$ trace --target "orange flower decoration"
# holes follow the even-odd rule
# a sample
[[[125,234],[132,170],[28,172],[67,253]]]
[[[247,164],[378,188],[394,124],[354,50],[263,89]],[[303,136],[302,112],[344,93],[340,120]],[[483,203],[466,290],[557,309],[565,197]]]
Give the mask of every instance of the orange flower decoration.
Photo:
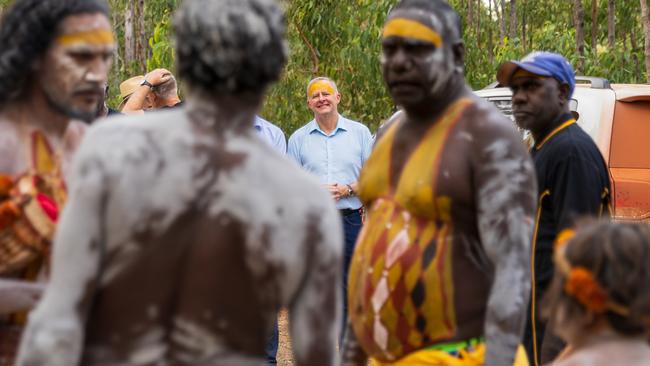
[[[1,203],[0,204],[0,230],[4,229],[13,223],[16,219],[20,217],[20,210],[18,206],[14,202],[10,201],[6,201]]]
[[[591,271],[583,267],[575,267],[570,272],[564,286],[564,289],[566,293],[572,296],[588,309],[598,314],[604,313],[607,309],[608,296],[606,292],[596,281]]]
[[[556,251],[565,245],[576,235],[576,231],[572,229],[568,228],[563,230],[556,236],[556,238],[554,242],[554,247]]]
[[[4,197],[9,195],[10,191],[13,187],[13,180],[11,177],[4,175],[0,175],[0,198]]]

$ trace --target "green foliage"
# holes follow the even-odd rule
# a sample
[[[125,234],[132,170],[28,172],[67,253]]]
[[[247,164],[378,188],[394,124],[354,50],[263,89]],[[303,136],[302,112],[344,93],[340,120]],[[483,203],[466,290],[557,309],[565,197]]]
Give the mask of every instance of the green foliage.
[[[270,89],[261,114],[289,134],[314,117],[307,107],[305,89],[309,80],[317,76],[327,76],[336,81],[342,94],[339,111],[348,117],[365,123],[373,130],[396,109],[384,87],[379,63],[381,27],[388,12],[398,0],[283,0],[287,15],[290,58],[280,81]],[[468,0],[449,0],[463,19],[466,50],[465,69],[468,82],[475,90],[494,82],[496,69],[501,62],[511,59],[519,59],[534,49],[558,52],[564,55],[576,66],[578,59],[572,13],[574,2],[567,0],[520,0],[516,2],[517,29],[513,38],[500,39],[499,24],[494,7],[499,0],[492,0],[492,10],[490,15],[486,0],[479,2],[474,0],[473,19],[469,19]],[[619,83],[642,83],[645,79],[643,37],[639,0],[616,0],[616,41],[614,47],[609,47],[607,41],[607,0],[582,0],[584,9],[585,54],[583,75],[604,77]],[[118,104],[117,90],[120,82],[131,76],[159,67],[174,70],[174,57],[171,36],[171,14],[181,0],[146,0],[144,13],[149,52],[146,65],[128,65],[123,62],[124,22],[125,9],[132,0],[108,0],[112,10],[112,19],[120,48],[110,75],[111,97],[108,103],[114,106]],[[596,47],[591,48],[591,26],[595,23],[598,27]],[[598,1],[598,13],[596,19],[592,19],[591,9],[592,1]],[[506,27],[510,24],[510,1],[506,1]],[[13,0],[0,0],[0,7],[6,8]],[[521,24],[526,25],[524,38]]]
[[[174,53],[171,40],[171,32],[170,27],[171,19],[169,10],[165,9],[162,17],[159,23],[155,25],[152,37],[149,40],[149,45],[151,49],[151,56],[147,61],[147,70],[152,70],[158,68],[166,68],[171,69],[174,64]]]

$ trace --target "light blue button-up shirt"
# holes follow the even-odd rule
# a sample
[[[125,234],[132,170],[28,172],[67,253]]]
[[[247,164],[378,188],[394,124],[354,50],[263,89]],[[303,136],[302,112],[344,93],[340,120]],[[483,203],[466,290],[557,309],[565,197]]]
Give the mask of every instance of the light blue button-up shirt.
[[[264,119],[258,116],[256,116],[254,123],[254,128],[258,133],[261,138],[277,151],[283,155],[285,155],[287,151],[287,146],[285,136],[283,132],[280,128]]]
[[[289,139],[288,148],[288,155],[304,169],[318,177],[321,183],[326,184],[334,183],[343,184],[350,184],[358,181],[360,170],[371,153],[372,141],[371,133],[365,125],[339,116],[336,128],[328,135],[321,129],[314,119],[293,133]],[[336,204],[338,209],[359,209],[362,205],[357,196],[341,198]]]

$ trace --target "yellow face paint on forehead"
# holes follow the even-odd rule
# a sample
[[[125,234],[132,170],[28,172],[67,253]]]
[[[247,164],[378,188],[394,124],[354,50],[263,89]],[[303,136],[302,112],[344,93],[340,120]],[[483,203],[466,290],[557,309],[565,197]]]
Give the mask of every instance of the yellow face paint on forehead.
[[[440,49],[443,43],[440,34],[429,27],[423,24],[413,20],[404,18],[395,18],[388,21],[384,28],[382,37],[385,38],[393,36],[415,39],[421,41],[431,43]]]
[[[66,34],[59,36],[56,40],[57,44],[66,46],[79,44],[102,45],[112,45],[115,43],[113,35],[111,31],[107,30],[94,30],[90,31],[80,32]]]
[[[308,97],[311,97],[318,92],[326,92],[332,95],[336,93],[332,85],[329,81],[325,80],[319,80],[311,84],[308,90]]]
[[[538,78],[542,79],[547,77],[546,76],[535,74],[523,69],[520,68],[516,70],[511,79],[520,78]]]

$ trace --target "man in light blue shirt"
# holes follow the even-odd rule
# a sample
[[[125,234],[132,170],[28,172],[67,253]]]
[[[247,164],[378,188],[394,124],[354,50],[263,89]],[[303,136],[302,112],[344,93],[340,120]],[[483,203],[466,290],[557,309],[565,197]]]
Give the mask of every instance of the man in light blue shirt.
[[[358,177],[364,163],[370,154],[372,145],[371,133],[365,125],[345,118],[338,113],[337,108],[341,98],[335,83],[327,78],[319,77],[310,81],[307,88],[307,102],[315,118],[304,126],[293,133],[289,139],[287,154],[306,170],[316,176],[333,197],[340,212],[344,229],[345,241],[343,277],[344,300],[343,309],[344,325],[347,318],[347,274],[355,243],[362,224],[361,209],[362,204],[356,195]]]
[[[280,128],[257,115],[254,122],[254,127],[262,139],[268,143],[272,147],[277,151],[283,155],[286,154],[287,146],[285,136],[283,132]]]
[[[259,116],[255,116],[254,127],[261,139],[268,143],[273,148],[282,155],[286,155],[287,146],[284,132],[277,126]],[[276,320],[272,334],[266,346],[267,365],[277,365],[277,355],[279,340],[279,334],[277,318]]]

